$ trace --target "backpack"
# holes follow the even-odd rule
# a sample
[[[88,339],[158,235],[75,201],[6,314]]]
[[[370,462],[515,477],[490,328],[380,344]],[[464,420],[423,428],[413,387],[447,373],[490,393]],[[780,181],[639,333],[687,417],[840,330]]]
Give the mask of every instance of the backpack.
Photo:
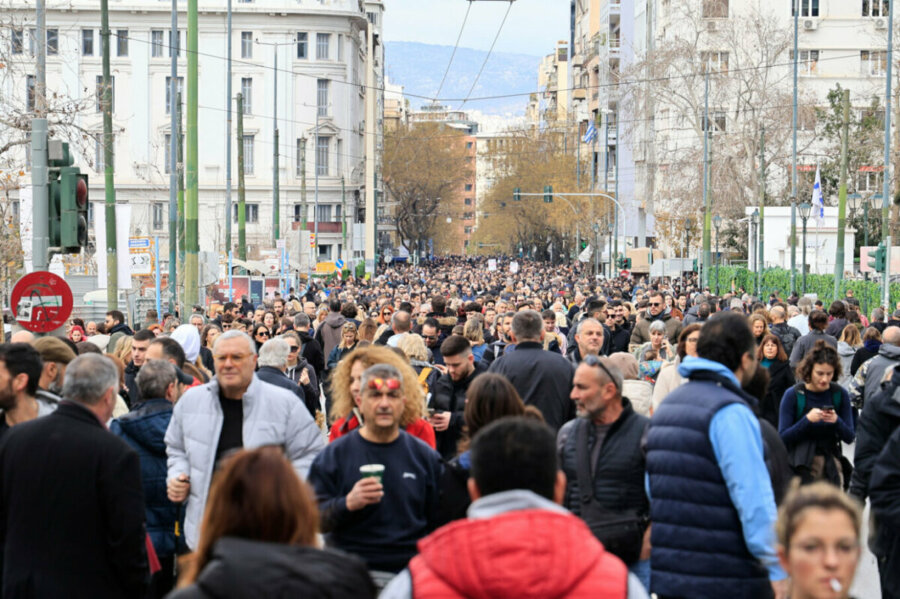
[[[796,420],[800,420],[805,414],[806,400],[805,389],[799,387],[796,391],[797,398],[796,411]],[[839,387],[838,389],[832,389],[832,401],[835,411],[839,411],[842,401],[842,393]]]
[[[418,381],[420,384],[426,397],[429,395],[429,391],[428,378],[433,370],[433,367],[423,367],[422,371],[418,374]]]

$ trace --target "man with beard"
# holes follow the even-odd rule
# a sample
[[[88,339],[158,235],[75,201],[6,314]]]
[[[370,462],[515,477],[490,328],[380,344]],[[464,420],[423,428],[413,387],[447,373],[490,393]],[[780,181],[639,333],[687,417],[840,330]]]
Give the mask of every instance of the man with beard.
[[[441,352],[445,359],[446,372],[440,376],[434,386],[434,395],[432,403],[436,411],[430,419],[436,434],[437,449],[444,459],[449,459],[456,455],[458,443],[462,434],[464,422],[464,412],[466,401],[466,393],[473,380],[481,374],[487,371],[487,367],[480,362],[475,362],[470,343],[466,338],[459,335],[452,335],[441,344]]]
[[[68,364],[76,358],[76,353],[63,341],[57,337],[46,336],[36,340],[31,344],[39,353],[43,362],[43,367],[39,383],[39,388],[36,393],[36,397],[56,405],[61,399],[60,394],[62,390],[65,373]]]
[[[43,362],[38,351],[29,344],[21,343],[0,344],[0,408],[4,417],[0,420],[0,435],[4,434],[10,427],[52,413],[59,405],[44,398],[37,399],[36,395],[43,367]]]
[[[671,316],[665,309],[665,298],[661,292],[654,290],[650,294],[646,316],[637,322],[632,333],[630,341],[633,344],[642,344],[650,341],[650,324],[656,320],[660,320],[665,324],[667,337],[672,346],[677,345],[679,335],[682,327],[681,322]]]
[[[599,356],[605,343],[605,337],[604,330],[599,321],[593,318],[585,318],[578,323],[574,337],[575,341],[575,348],[566,356],[570,361],[577,366],[589,355]]]
[[[619,352],[627,352],[630,341],[631,332],[628,321],[626,319],[626,309],[620,300],[612,300],[608,307],[608,311],[612,317],[613,325],[610,329],[610,347],[609,351],[610,355]]]
[[[441,344],[442,340],[437,320],[433,318],[427,318],[422,326],[422,337],[427,348],[431,351],[433,364],[438,365],[443,365],[445,361],[441,352]]]
[[[112,310],[107,312],[105,317],[106,333],[110,335],[110,339],[108,345],[108,352],[113,353],[116,351],[116,346],[121,338],[125,336],[133,336],[134,332],[125,322],[125,318],[123,313],[117,310]]]

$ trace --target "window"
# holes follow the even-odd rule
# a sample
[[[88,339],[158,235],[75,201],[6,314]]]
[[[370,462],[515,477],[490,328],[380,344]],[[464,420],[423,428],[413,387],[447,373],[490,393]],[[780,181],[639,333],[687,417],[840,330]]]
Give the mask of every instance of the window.
[[[46,51],[47,55],[57,55],[59,47],[58,29],[47,29],[46,32],[47,37],[46,42]]]
[[[297,59],[304,59],[308,58],[308,34],[305,32],[298,32],[296,36],[297,52]]]
[[[473,187],[473,185],[471,184],[465,184],[465,191],[470,192],[468,191],[472,191]]]
[[[164,56],[163,47],[164,32],[161,30],[151,30],[151,56],[155,58],[160,58]]]
[[[255,224],[259,222],[259,205],[254,203],[245,203],[245,222],[249,224]],[[232,210],[233,222],[238,223],[239,208],[239,204],[236,202],[232,204],[233,208]]]
[[[241,90],[243,106],[243,114],[247,115],[252,114],[252,78],[241,78]]]
[[[171,174],[171,134],[167,133],[164,136],[164,174]]]
[[[317,116],[328,116],[328,102],[329,80],[325,79],[317,79]]]
[[[470,235],[472,232],[472,228],[471,226],[468,226],[464,227],[464,232],[466,235]]]
[[[373,12],[367,12],[367,18],[370,24],[375,25],[377,25],[377,13]]]
[[[335,164],[336,171],[339,175],[341,172],[343,160],[343,144],[342,139],[336,139],[335,158]]]
[[[798,107],[798,129],[805,131],[815,131],[817,122],[816,108],[809,106]]]
[[[799,50],[798,67],[798,74],[802,76],[811,76],[817,74],[817,65],[819,58],[819,50]],[[790,55],[791,61],[794,58],[793,51],[791,51]]]
[[[474,220],[474,212],[465,212],[463,215],[463,220]]]
[[[173,37],[173,32],[169,29],[168,34],[169,46],[168,55],[170,59],[173,55],[173,51],[176,57],[180,57],[181,35],[181,30],[176,30]]]
[[[862,17],[885,17],[889,16],[889,0],[862,0]]]
[[[339,34],[337,38],[337,61],[343,61],[344,51],[343,47],[344,43],[344,38],[342,34]]]
[[[885,124],[885,114],[884,109],[879,109],[866,108],[858,110],[860,125],[870,125],[874,128],[879,129],[883,129]]]
[[[340,221],[341,219],[342,207],[339,203],[334,206],[334,220],[336,221]]]
[[[728,52],[720,52],[714,51],[712,52],[701,52],[702,70],[704,73],[709,72],[713,74],[728,72],[728,62],[729,56]]]
[[[253,50],[253,33],[248,31],[242,31],[241,34],[241,57],[245,59],[252,58]]]
[[[467,150],[469,150],[473,148],[473,142],[469,141],[467,141],[465,146]]]
[[[30,130],[25,132],[25,137],[27,141],[25,156],[26,166],[27,170],[30,170],[32,166],[31,151],[31,134]]]
[[[31,27],[28,31],[28,39],[29,53],[32,57],[36,56],[37,51],[36,44],[36,29]]]
[[[128,29],[119,29],[116,34],[117,56],[122,57],[128,57]]]
[[[11,53],[18,55],[22,54],[24,50],[24,29],[11,29]]]
[[[861,191],[877,192],[882,190],[882,186],[881,179],[882,173],[880,172],[869,170],[863,172],[861,168],[858,177],[858,190]],[[873,167],[862,167],[870,169]],[[879,169],[883,167],[875,167]]]
[[[791,15],[795,16],[798,2],[800,5],[800,17],[819,17],[819,0],[792,0],[792,11]]]
[[[332,245],[318,245],[318,251],[319,261],[326,261],[330,260]]]
[[[36,80],[34,75],[26,75],[26,103],[28,111],[35,111],[35,84]]]
[[[465,198],[464,200],[464,204],[467,206],[471,206],[473,202],[472,199],[473,198]]]
[[[727,18],[729,13],[729,0],[703,0],[702,13],[702,18]]]
[[[710,112],[710,123],[713,129],[709,130],[705,115],[701,115],[701,123],[703,131],[709,131],[712,133],[726,131],[726,117],[725,112],[719,111]]]
[[[102,112],[102,95],[104,91],[103,76],[99,74],[96,78],[96,106],[97,112]],[[111,112],[115,112],[115,76],[110,76],[110,108]]]
[[[171,90],[171,77],[167,76],[165,79],[165,113],[170,114],[173,106],[175,106],[177,102],[177,94],[182,93],[183,94],[184,78],[178,76],[176,84],[177,88],[175,98],[172,97]]]
[[[332,206],[325,204],[321,204],[316,207],[316,220],[321,223],[322,222],[332,222]]]
[[[329,155],[330,137],[324,136],[320,136],[317,140],[316,157],[317,174],[321,176],[328,175],[329,173],[328,163]]]
[[[293,209],[293,222],[303,222],[303,204],[294,204]]]
[[[243,140],[243,149],[244,175],[253,175],[254,169],[254,135],[244,135]]]
[[[154,202],[152,205],[152,226],[153,230],[163,230],[166,221],[165,217],[166,213],[166,204],[161,202]]]
[[[94,29],[84,29],[81,31],[82,35],[82,56],[94,56]]]
[[[861,51],[861,70],[863,76],[884,76],[886,68],[886,62],[887,60],[885,51]]]
[[[326,33],[317,33],[317,60],[329,60],[329,56],[330,34]]]

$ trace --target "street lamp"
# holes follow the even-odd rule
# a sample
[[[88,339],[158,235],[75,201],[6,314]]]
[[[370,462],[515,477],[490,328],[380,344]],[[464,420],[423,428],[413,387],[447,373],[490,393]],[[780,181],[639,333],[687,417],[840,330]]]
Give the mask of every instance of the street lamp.
[[[716,296],[720,296],[719,279],[719,265],[720,261],[719,246],[719,231],[722,221],[722,217],[717,214],[712,219],[716,235],[716,269],[715,273],[716,287]]]
[[[807,223],[812,207],[809,202],[803,202],[797,207],[802,221],[802,287],[802,293],[806,294],[806,283],[807,271],[806,252],[807,246],[806,242],[807,228]]]
[[[750,245],[748,249],[748,266],[750,257],[755,255],[754,249],[757,244],[759,217],[759,210],[755,209],[751,216],[751,234]],[[759,273],[760,271],[759,258],[758,255],[754,261],[755,279],[755,284],[754,295],[759,296]]]
[[[682,259],[685,259],[685,254],[689,254],[689,246],[690,230],[692,226],[692,219],[688,218],[685,220],[684,243],[684,250],[682,254]],[[682,262],[682,270],[684,269],[684,265]]]

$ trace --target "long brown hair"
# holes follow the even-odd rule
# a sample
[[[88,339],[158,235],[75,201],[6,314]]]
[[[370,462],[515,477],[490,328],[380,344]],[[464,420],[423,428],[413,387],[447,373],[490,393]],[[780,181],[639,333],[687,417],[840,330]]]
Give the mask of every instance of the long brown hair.
[[[470,441],[480,429],[500,418],[508,416],[524,416],[526,408],[517,391],[507,378],[495,373],[484,373],[474,379],[467,390],[464,414],[465,427],[463,436],[457,449],[460,453],[468,449]]]
[[[179,582],[179,588],[193,583],[210,560],[214,546],[221,537],[231,536],[253,540],[291,545],[314,546],[319,522],[317,505],[313,493],[307,484],[300,480],[280,447],[270,446],[239,452],[227,459],[212,483],[197,549]]]
[[[779,337],[771,333],[766,333],[763,337],[761,342],[758,347],[756,353],[757,360],[762,361],[764,358],[764,347],[767,343],[771,342],[776,345],[777,349],[775,360],[784,362],[788,360],[787,354]]]

